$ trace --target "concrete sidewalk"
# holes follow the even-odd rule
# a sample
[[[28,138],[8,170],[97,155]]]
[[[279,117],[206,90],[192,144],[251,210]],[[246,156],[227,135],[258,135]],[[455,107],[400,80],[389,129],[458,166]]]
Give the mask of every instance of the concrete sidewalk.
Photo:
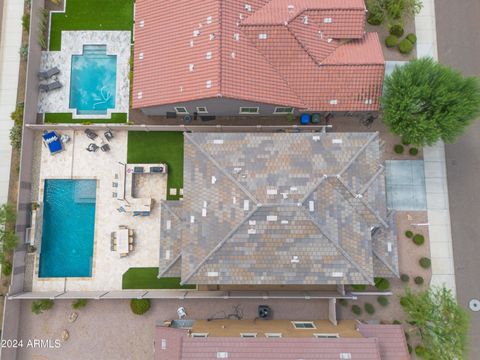
[[[19,51],[21,45],[22,31],[22,25],[21,20],[23,13],[24,2],[16,0],[5,0],[3,3],[3,14],[0,45],[0,151],[0,204],[6,203],[8,199],[11,159],[11,154],[12,150],[10,144],[9,133],[13,123],[10,118],[10,115],[15,109],[17,101],[17,90],[20,60]]]
[[[456,294],[456,289],[451,230],[448,193],[445,157],[445,147],[442,141],[435,145],[424,149],[425,177],[429,226],[429,232],[432,266],[432,285],[444,285]],[[438,59],[434,0],[423,0],[423,10],[415,18],[415,23],[417,38],[417,57],[431,57],[436,60]]]

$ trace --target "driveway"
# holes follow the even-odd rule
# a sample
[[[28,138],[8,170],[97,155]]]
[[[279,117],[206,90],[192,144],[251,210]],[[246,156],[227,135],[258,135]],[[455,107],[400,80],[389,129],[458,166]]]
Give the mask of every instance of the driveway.
[[[240,304],[244,314],[244,319],[254,319],[257,315],[257,305],[266,304],[272,307],[274,319],[296,319],[300,320],[319,319],[328,319],[328,300],[244,300],[240,301],[215,299],[185,301],[177,300],[152,300],[152,307],[148,313],[142,316],[134,315],[130,309],[128,300],[90,300],[85,308],[79,311],[79,318],[73,323],[69,323],[67,319],[72,310],[71,306],[72,300],[56,300],[53,308],[41,315],[35,315],[30,311],[31,301],[22,301],[20,320],[19,339],[23,339],[25,344],[28,339],[58,339],[65,328],[69,331],[70,339],[58,349],[24,348],[17,352],[17,360],[61,360],[70,359],[95,360],[99,359],[152,360],[155,323],[176,318],[176,309],[180,306],[184,306],[190,319],[205,319],[215,315],[220,316],[222,312],[231,313],[234,305]]]
[[[480,174],[480,122],[477,121],[456,144],[446,145],[446,158],[454,257],[458,300],[468,310],[468,302],[473,298],[480,299],[480,267],[477,262],[480,255],[480,225],[478,221],[478,215],[480,211],[480,184],[478,179]],[[467,75],[480,76],[480,70],[480,4],[479,0],[436,0],[436,18],[438,49],[439,60],[460,70]],[[480,312],[474,312],[467,310],[471,317],[470,344],[470,359],[480,359]]]

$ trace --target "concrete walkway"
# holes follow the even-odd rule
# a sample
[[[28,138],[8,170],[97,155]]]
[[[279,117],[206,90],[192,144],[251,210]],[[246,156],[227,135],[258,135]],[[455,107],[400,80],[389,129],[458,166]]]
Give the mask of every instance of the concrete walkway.
[[[23,14],[23,1],[13,0],[5,0],[3,3],[3,14],[0,45],[0,150],[0,204],[7,202],[9,185],[11,158],[11,149],[9,137],[9,133],[13,123],[10,118],[10,114],[15,110],[17,99],[17,90],[20,58],[19,51],[21,45],[22,31],[21,18]]]
[[[442,141],[433,146],[424,149],[425,175],[430,242],[432,266],[432,285],[444,285],[456,294],[455,276],[453,256],[449,206],[445,159],[445,148]],[[435,15],[435,7],[434,0],[423,0],[423,10],[415,17],[415,23],[417,38],[417,57],[431,57],[438,60]]]

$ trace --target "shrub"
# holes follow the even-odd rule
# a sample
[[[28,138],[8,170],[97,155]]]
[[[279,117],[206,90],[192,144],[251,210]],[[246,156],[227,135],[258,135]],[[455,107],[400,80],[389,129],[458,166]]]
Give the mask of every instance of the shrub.
[[[21,46],[19,51],[20,57],[22,60],[26,61],[28,58],[28,45],[25,44]]]
[[[358,315],[356,316],[360,316],[362,313],[362,309],[357,305],[353,305],[351,309],[353,314]]]
[[[20,150],[21,146],[22,134],[22,129],[23,125],[20,123],[15,122],[11,129],[10,130],[9,137],[12,148],[16,150]]]
[[[407,346],[409,354],[411,354],[413,350],[412,346],[409,344],[407,344]]]
[[[338,301],[340,305],[345,307],[349,304],[348,303],[347,299],[339,299]]]
[[[424,347],[419,345],[415,347],[415,353],[418,357],[422,358],[426,355],[426,351]]]
[[[402,25],[398,24],[396,24],[391,26],[389,31],[391,35],[398,37],[402,36],[404,34],[404,30]]]
[[[414,234],[413,233],[411,230],[407,230],[405,233],[405,236],[408,238],[412,238]]]
[[[392,323],[395,325],[399,325],[402,323],[398,320],[394,320]]]
[[[405,283],[409,282],[409,276],[406,274],[401,274],[400,278],[402,282],[406,282]]]
[[[415,34],[413,33],[409,33],[406,37],[406,39],[412,43],[413,44],[415,44],[417,40],[417,38]]]
[[[374,278],[375,286],[378,290],[383,290],[381,291],[387,290],[390,288],[390,284],[388,280],[384,278],[378,277],[376,278]]]
[[[36,300],[32,302],[31,309],[34,314],[42,314],[43,312],[48,310],[52,308],[54,304],[53,300],[47,299],[44,299],[40,300]]]
[[[386,38],[385,43],[385,44],[388,48],[392,48],[395,47],[398,43],[398,37],[394,35],[390,35]]]
[[[12,112],[10,116],[12,120],[16,123],[23,123],[24,105],[23,103],[17,103],[15,110],[15,111]]]
[[[377,301],[380,305],[386,307],[384,306],[388,306],[389,302],[388,298],[385,296],[379,296],[377,299]]]
[[[413,239],[412,239],[415,244],[419,246],[423,245],[425,240],[424,236],[420,234],[417,234],[413,236]]]
[[[72,303],[72,308],[77,310],[83,308],[87,305],[88,300],[86,299],[78,299]]]
[[[351,285],[352,289],[355,291],[365,291],[366,289],[366,285],[364,284],[358,284],[354,285]]]
[[[427,269],[431,267],[431,261],[430,259],[426,257],[422,257],[419,261],[419,263],[422,268]]]
[[[375,309],[373,305],[369,303],[365,303],[364,306],[365,311],[370,315],[373,315],[375,313]]]
[[[417,155],[419,151],[418,150],[417,148],[413,147],[409,149],[409,151],[410,155],[415,156]]]
[[[22,26],[24,31],[28,33],[30,29],[30,15],[29,13],[25,13],[22,17]]]
[[[415,277],[414,280],[415,284],[420,285],[421,285],[425,282],[424,281],[423,277],[419,276]]]
[[[134,314],[141,315],[145,313],[149,310],[151,305],[149,299],[132,299],[130,305],[131,309]]]
[[[406,139],[402,139],[402,141],[401,141],[404,146],[408,146],[412,143],[410,141]]]
[[[381,10],[374,10],[370,12],[367,19],[367,22],[371,25],[377,26],[382,24],[384,20],[384,16]]]
[[[404,147],[402,146],[404,145],[398,144],[394,146],[394,152],[398,154],[402,154],[404,151]]]
[[[408,54],[412,51],[414,46],[409,40],[405,39],[404,39],[398,44],[400,53],[404,54]]]
[[[9,261],[5,261],[2,265],[2,271],[3,275],[7,276],[11,275],[12,271],[12,265]]]

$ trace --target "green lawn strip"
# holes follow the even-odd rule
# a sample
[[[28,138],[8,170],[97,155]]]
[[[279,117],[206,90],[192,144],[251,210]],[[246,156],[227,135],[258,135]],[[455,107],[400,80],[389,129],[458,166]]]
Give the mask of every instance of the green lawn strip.
[[[127,123],[127,113],[112,113],[110,119],[72,119],[72,113],[45,113],[45,123],[55,123],[59,124],[64,123],[80,123],[78,124],[86,123],[84,124],[93,123]]]
[[[167,200],[179,200],[179,195],[173,196],[169,195],[169,188],[175,188],[178,190],[183,187],[183,153],[184,141],[182,132],[142,132],[129,132],[128,139],[128,152],[127,159],[128,163],[163,163],[167,164],[168,168],[167,195]]]
[[[129,268],[129,270],[123,274],[122,281],[122,289],[195,289],[196,285],[188,285],[180,286],[180,278],[173,277],[158,279],[157,276],[159,270],[157,266],[152,268]]]
[[[50,32],[50,43],[49,45],[50,51],[59,51],[61,48],[61,34],[62,30],[68,31],[77,30],[123,30],[128,31],[132,30],[133,22],[133,14],[134,0],[67,0],[66,13],[52,13],[52,18]]]

